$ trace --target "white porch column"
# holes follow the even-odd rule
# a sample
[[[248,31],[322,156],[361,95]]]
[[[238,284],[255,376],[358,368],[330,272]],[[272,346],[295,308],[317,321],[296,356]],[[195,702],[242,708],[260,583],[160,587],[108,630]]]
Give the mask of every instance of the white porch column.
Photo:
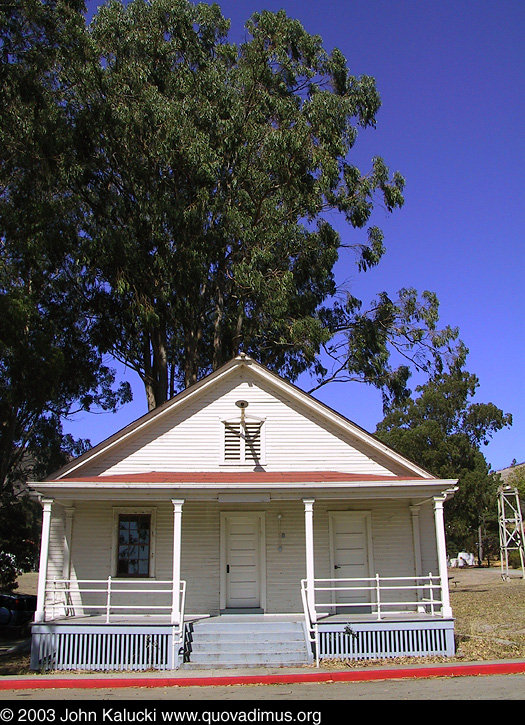
[[[307,601],[312,620],[316,617],[315,608],[315,596],[314,549],[313,526],[313,505],[316,499],[303,499],[305,510],[305,534],[306,558]]]
[[[34,622],[45,622],[45,596],[47,576],[49,548],[51,519],[52,499],[42,499],[41,503],[43,507],[42,528],[39,567],[39,572],[37,594],[37,601]]]
[[[75,510],[75,507],[67,507],[65,510],[66,519],[65,520],[65,531],[63,557],[63,578],[67,580],[70,579],[71,569],[71,557],[72,535],[73,518]]]
[[[436,496],[434,499],[434,513],[439,573],[441,584],[443,615],[445,617],[452,617],[452,610],[450,604],[446,548],[444,520],[444,503],[447,496]]]
[[[174,623],[179,622],[181,614],[180,607],[181,566],[181,549],[182,527],[182,508],[185,500],[178,500],[172,499],[174,517],[173,538],[173,583],[172,610],[171,621]]]

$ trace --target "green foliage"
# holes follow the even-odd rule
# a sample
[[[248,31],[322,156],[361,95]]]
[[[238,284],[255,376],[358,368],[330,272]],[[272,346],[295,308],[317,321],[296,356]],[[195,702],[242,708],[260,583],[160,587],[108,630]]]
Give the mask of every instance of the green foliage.
[[[2,15],[2,71],[5,96],[0,134],[6,183],[1,209],[6,241],[29,263],[58,275],[68,296],[76,279],[84,315],[87,344],[120,360],[138,372],[144,381],[150,409],[236,355],[241,349],[293,381],[307,369],[316,375],[316,387],[336,378],[358,380],[378,386],[389,400],[405,394],[410,365],[430,369],[455,342],[457,330],[437,331],[437,300],[426,292],[419,301],[415,290],[402,290],[396,301],[383,292],[369,311],[350,293],[342,304],[333,271],[343,247],[354,249],[357,269],[364,272],[379,263],[385,251],[382,231],[370,222],[376,205],[390,212],[403,205],[404,178],[397,172],[391,174],[382,158],[373,157],[369,173],[362,173],[350,159],[359,130],[375,126],[380,100],[373,77],[352,75],[340,50],[326,51],[319,36],[309,34],[283,11],[255,13],[246,23],[246,40],[238,46],[228,42],[229,25],[217,5],[193,4],[186,0],[110,1],[100,7],[90,27],[86,29],[79,0],[19,0]],[[350,228],[367,230],[367,242],[347,245],[331,223],[334,216],[345,218]],[[391,352],[404,356],[403,366],[392,367]]]
[[[82,204],[82,258],[99,320],[97,344],[140,373],[152,408],[243,350],[293,381],[305,370],[315,370],[318,386],[333,377],[320,361],[320,354],[329,343],[343,371],[395,394],[406,380],[405,370],[390,370],[388,361],[393,341],[409,332],[411,354],[425,348],[418,336],[428,321],[419,313],[437,309],[435,300],[425,299],[411,311],[405,290],[396,304],[382,295],[375,310],[365,314],[355,298],[340,306],[334,303],[337,289],[333,271],[343,243],[331,223],[331,213],[344,217],[352,228],[367,228],[377,203],[390,212],[402,206],[404,181],[400,173],[391,174],[381,157],[373,158],[370,173],[363,173],[349,160],[359,129],[374,126],[381,101],[373,78],[352,76],[340,51],[326,52],[319,37],[309,34],[283,11],[255,13],[246,25],[246,39],[239,47],[227,41],[228,24],[216,5],[194,5],[184,0],[135,0],[126,5],[114,0],[101,7],[86,34],[81,57],[67,72],[80,80],[69,88],[76,166],[81,171],[71,192]],[[358,269],[364,271],[378,264],[385,250],[381,230],[370,225],[367,243],[353,245]],[[434,320],[431,341],[437,342]]]
[[[18,574],[29,571],[34,571],[38,563],[37,558],[39,535],[39,504],[29,499],[28,495],[24,495],[15,500],[11,500],[4,506],[0,507],[0,592],[10,592],[18,588],[17,579]]]
[[[452,500],[446,503],[446,526],[449,551],[455,556],[459,550],[476,551],[479,526],[485,529],[485,537],[497,539],[497,492],[500,478],[491,472],[480,447],[488,442],[494,433],[513,423],[511,415],[505,414],[493,404],[476,403],[470,402],[479,384],[477,377],[463,369],[467,352],[464,348],[448,370],[434,375],[425,383],[416,388],[417,397],[406,399],[400,404],[390,406],[384,419],[378,426],[376,433],[379,439],[397,451],[413,460],[437,477],[458,479],[459,489]]]
[[[16,572],[34,564],[35,551],[34,512],[25,495],[24,481],[45,476],[85,447],[84,441],[75,442],[62,431],[62,419],[77,408],[87,410],[94,406],[111,409],[130,396],[127,388],[113,389],[114,375],[91,344],[91,313],[79,277],[81,273],[77,252],[77,211],[70,194],[67,180],[71,172],[71,141],[66,100],[68,91],[62,72],[84,31],[83,2],[20,0],[0,9],[0,78],[4,98],[0,108],[0,517],[2,560],[0,567],[0,578],[6,586]]]

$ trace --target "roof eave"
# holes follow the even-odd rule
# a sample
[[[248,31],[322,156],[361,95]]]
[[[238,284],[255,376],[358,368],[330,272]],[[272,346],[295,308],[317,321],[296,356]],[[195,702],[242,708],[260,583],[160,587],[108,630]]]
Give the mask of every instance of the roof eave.
[[[162,501],[168,501],[175,496],[186,496],[187,498],[216,497],[221,494],[239,494],[255,496],[267,493],[272,498],[315,496],[322,498],[349,497],[363,499],[383,498],[418,499],[426,499],[437,496],[452,497],[457,489],[457,480],[447,479],[422,479],[410,481],[336,481],[315,483],[310,481],[302,483],[295,482],[235,483],[203,483],[199,484],[183,482],[176,483],[126,482],[115,483],[98,481],[86,482],[70,482],[64,481],[31,483],[29,487],[41,497],[64,501],[124,500],[128,501],[144,499]]]

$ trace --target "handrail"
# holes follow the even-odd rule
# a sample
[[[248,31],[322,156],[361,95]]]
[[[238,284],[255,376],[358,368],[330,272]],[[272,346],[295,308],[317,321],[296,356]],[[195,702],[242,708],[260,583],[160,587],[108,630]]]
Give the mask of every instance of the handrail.
[[[172,665],[173,669],[178,669],[180,665],[181,652],[184,657],[185,629],[184,616],[185,612],[186,582],[181,579],[179,593],[180,597],[179,604],[179,609],[180,615],[178,623],[174,622],[173,624],[172,639]],[[178,624],[178,632],[176,637],[175,630],[175,629]]]
[[[319,640],[317,623],[312,616],[309,605],[306,592],[307,592],[307,580],[303,579],[301,582],[301,595],[305,620],[306,633],[311,646],[315,649],[316,666],[319,666]]]
[[[109,578],[101,580],[87,579],[54,579],[46,581],[46,593],[53,597],[52,605],[47,604],[45,611],[51,610],[53,618],[57,607],[65,611],[67,617],[75,617],[75,598],[79,596],[78,606],[82,611],[93,610],[105,614],[106,624],[110,623],[112,615],[118,612],[126,612],[126,617],[144,617],[144,611],[156,612],[150,616],[168,616],[172,627],[172,668],[177,669],[180,664],[180,654],[184,651],[185,635],[185,619],[186,582],[181,580],[178,593],[174,592],[174,582],[170,580],[120,579]],[[133,594],[141,596],[161,593],[170,599],[166,605],[160,604],[125,604],[115,603],[114,598],[122,594]],[[105,603],[89,604],[79,598],[83,594],[97,594],[105,596]],[[172,621],[174,602],[178,604],[178,621]],[[60,601],[56,601],[59,595]]]
[[[111,621],[111,616],[124,611],[128,617],[143,617],[145,611],[152,612],[152,616],[171,615],[173,604],[173,580],[119,579],[110,577],[106,579],[51,579],[46,581],[46,595],[51,596],[52,601],[46,600],[46,610],[55,615],[57,609],[66,609],[73,613],[68,616],[74,616],[75,601],[78,597],[78,607],[85,611],[95,611],[105,615],[107,624]],[[154,594],[167,596],[167,604],[150,603],[142,604],[137,602],[130,604],[115,602],[115,598],[123,594],[134,594],[138,598]],[[80,597],[85,594],[97,594],[105,598],[93,604]],[[181,582],[179,594],[182,612],[185,598],[185,582]]]
[[[351,612],[353,608],[370,607],[370,612],[376,615],[378,620],[389,614],[406,614],[414,606],[414,611],[423,608],[433,616],[444,616],[441,595],[441,578],[430,572],[427,576],[393,577],[381,577],[377,573],[375,577],[314,579],[314,612],[310,611],[307,580],[301,581],[301,591],[307,627],[312,641],[313,634],[317,627],[318,613],[331,609],[347,609]],[[336,602],[336,594],[366,592],[370,594],[369,601],[349,602]],[[405,599],[401,597],[391,600],[385,600],[385,592],[403,592],[410,590],[415,592],[414,598]],[[318,601],[316,595],[322,592],[331,592],[330,601]]]

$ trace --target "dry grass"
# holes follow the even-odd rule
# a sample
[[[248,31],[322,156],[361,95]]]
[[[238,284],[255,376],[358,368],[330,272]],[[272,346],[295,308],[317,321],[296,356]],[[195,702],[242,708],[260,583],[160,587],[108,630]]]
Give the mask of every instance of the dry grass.
[[[450,593],[455,625],[456,655],[450,658],[436,657],[417,658],[418,664],[466,662],[525,658],[525,581],[521,576],[521,571],[511,571],[509,581],[503,581],[499,568],[485,569],[450,570],[451,584]],[[385,660],[357,661],[324,661],[324,667],[342,666],[356,668],[367,666],[414,664],[414,658],[396,658]]]
[[[13,655],[4,655],[0,657],[0,676],[4,676],[9,675],[13,676],[34,674],[30,668],[30,655],[11,654]]]
[[[525,658],[525,581],[520,576],[520,571],[513,571],[509,581],[503,581],[499,574],[495,577],[481,577],[476,581],[475,577],[468,577],[469,572],[464,572],[463,581],[459,575],[457,586],[451,586],[451,601],[456,623],[456,635],[457,657],[466,660],[488,660],[514,658]]]
[[[452,658],[417,658],[419,664],[430,663],[482,661],[525,658],[525,581],[518,570],[511,572],[510,581],[503,581],[499,569],[481,569],[451,570],[451,602],[455,619],[456,655]],[[12,675],[29,674],[29,657],[26,653],[0,656],[0,675]],[[414,658],[399,658],[380,661],[323,661],[323,667],[358,667],[384,665],[401,665],[414,663]]]

